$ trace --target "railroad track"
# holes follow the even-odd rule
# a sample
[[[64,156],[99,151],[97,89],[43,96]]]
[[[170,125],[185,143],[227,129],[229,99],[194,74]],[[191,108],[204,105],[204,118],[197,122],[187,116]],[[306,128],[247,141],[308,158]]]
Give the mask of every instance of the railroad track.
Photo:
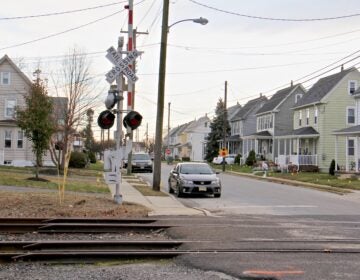
[[[284,254],[288,253],[295,254],[311,253],[318,254],[360,254],[360,239],[317,239],[313,240],[305,239],[246,239],[234,241],[230,244],[223,242],[217,243],[213,240],[140,240],[134,241],[128,240],[74,240],[68,241],[56,240],[56,234],[69,234],[75,239],[77,234],[84,233],[99,234],[108,233],[131,232],[150,233],[154,230],[166,229],[172,227],[156,220],[150,219],[82,219],[75,218],[63,219],[18,219],[0,218],[0,233],[21,234],[25,233],[50,234],[55,235],[55,240],[49,241],[38,240],[20,241],[0,241],[0,262],[33,261],[50,261],[72,263],[90,263],[105,260],[135,259],[144,258],[171,258],[181,255],[222,254],[236,254],[261,253]]]
[[[56,218],[52,219],[32,218],[0,218],[0,232],[15,233],[37,232],[38,233],[113,233],[134,231],[135,232],[146,232],[154,230],[164,229],[171,226],[155,224],[156,220],[150,219],[102,219],[70,218]]]

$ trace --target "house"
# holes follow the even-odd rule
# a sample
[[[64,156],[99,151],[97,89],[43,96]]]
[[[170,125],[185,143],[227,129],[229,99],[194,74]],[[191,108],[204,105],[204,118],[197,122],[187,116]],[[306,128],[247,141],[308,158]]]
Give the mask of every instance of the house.
[[[232,118],[230,123],[231,129],[231,134],[230,138],[233,145],[233,149],[228,150],[233,154],[241,154],[243,159],[247,157],[249,152],[253,149],[255,149],[255,141],[250,136],[256,132],[256,117],[255,113],[262,107],[267,100],[267,97],[260,94],[260,97],[251,100],[246,103]]]
[[[34,165],[35,157],[32,151],[32,143],[26,138],[24,133],[17,125],[15,119],[15,110],[18,105],[20,107],[26,105],[23,96],[29,92],[32,82],[15,64],[6,54],[0,60],[0,165],[25,166],[30,166]],[[51,159],[50,154],[48,151],[43,159],[43,165],[53,165]]]
[[[210,124],[211,121],[207,115],[201,117],[197,120],[191,121],[181,133],[182,145],[182,149],[180,155],[181,157],[185,157],[190,158],[191,161],[204,161],[206,153],[206,144],[208,135],[211,131]]]
[[[180,158],[180,156],[182,149],[182,142],[180,136],[182,132],[189,124],[190,123],[186,123],[181,125],[180,125],[170,130],[169,135],[166,135],[163,140],[163,144],[166,148],[170,150],[170,154],[168,154],[174,158]]]
[[[296,103],[299,100],[305,95],[306,91],[301,84],[293,85],[292,81],[290,86],[278,91],[268,100],[264,104],[256,113],[256,133],[253,134],[247,137],[248,140],[253,140],[255,143],[255,152],[257,156],[263,159],[275,161],[275,155],[278,155],[279,142],[282,138],[276,139],[282,135],[287,135],[293,131],[293,112],[292,108]]]
[[[278,158],[280,164],[287,164],[291,162],[299,166],[308,165],[318,166],[321,171],[327,171],[332,160],[335,159],[335,142],[336,138],[334,131],[350,126],[355,125],[355,103],[354,94],[360,81],[360,73],[356,68],[344,69],[342,67],[340,72],[331,75],[320,79],[312,86],[304,97],[298,100],[293,109],[293,123],[294,129],[291,134],[282,137],[279,149],[279,154]],[[345,166],[346,156],[346,148],[347,144],[353,144],[354,142],[345,143],[345,139],[339,142],[337,147],[338,151],[338,163]]]
[[[360,132],[360,89],[358,86],[359,81],[353,80],[350,88],[357,89],[352,95],[355,100],[355,108],[348,107],[347,114],[347,127],[339,130],[334,131],[335,139],[335,167],[339,166],[341,171],[352,172],[359,172],[360,168],[360,151],[359,147],[360,141],[359,142]],[[340,142],[344,142],[345,140],[345,144]]]
[[[241,110],[242,106],[237,102],[237,104],[228,108],[227,109],[227,118],[230,125],[231,130],[230,131],[230,136],[225,139],[226,142],[224,146],[223,141],[223,139],[219,141],[220,145],[220,147],[226,147],[230,154],[236,154],[239,149],[240,142],[239,139],[237,132],[238,130],[237,123],[232,123],[231,121],[236,114]]]

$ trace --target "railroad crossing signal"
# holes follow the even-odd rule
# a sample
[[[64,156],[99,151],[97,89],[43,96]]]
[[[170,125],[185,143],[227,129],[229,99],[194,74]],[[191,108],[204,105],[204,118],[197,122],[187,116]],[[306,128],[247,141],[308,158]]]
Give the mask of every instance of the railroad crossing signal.
[[[135,73],[129,66],[138,56],[140,56],[141,52],[134,50],[128,53],[128,55],[123,59],[121,59],[121,55],[119,55],[117,51],[114,47],[110,47],[107,51],[106,59],[107,57],[115,66],[104,76],[106,76],[106,80],[111,84],[120,73],[123,73],[128,79],[130,81],[134,83],[138,80],[138,78]]]

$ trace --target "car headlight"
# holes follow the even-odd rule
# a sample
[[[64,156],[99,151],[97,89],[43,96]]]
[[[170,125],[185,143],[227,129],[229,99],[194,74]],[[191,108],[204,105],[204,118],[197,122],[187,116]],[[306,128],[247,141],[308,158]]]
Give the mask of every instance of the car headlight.
[[[213,185],[220,185],[221,183],[220,184],[220,180],[221,179],[217,178],[211,182]]]
[[[193,181],[189,180],[181,179],[182,184],[189,185],[193,184]]]

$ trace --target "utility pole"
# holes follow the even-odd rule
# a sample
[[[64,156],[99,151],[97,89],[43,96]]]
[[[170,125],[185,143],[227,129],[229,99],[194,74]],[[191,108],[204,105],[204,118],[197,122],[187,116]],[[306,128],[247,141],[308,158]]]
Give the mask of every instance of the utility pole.
[[[170,110],[171,102],[168,102],[168,127],[167,142],[167,149],[169,149],[170,143]]]
[[[223,147],[226,148],[226,131],[227,125],[226,127],[227,121],[227,81],[225,81],[224,99],[224,105],[223,122]],[[225,166],[226,162],[225,160],[225,156],[223,157],[222,168],[223,173],[225,170]]]
[[[133,109],[134,109],[135,103],[135,84],[132,84],[130,88],[128,88],[128,101],[127,105],[129,111]],[[132,35],[130,36],[129,34],[129,38],[128,51],[132,51],[130,49],[130,38],[132,39],[132,43],[135,50],[136,48],[136,41],[137,35],[148,35],[148,32],[139,32],[136,28],[132,30]],[[128,159],[127,172],[128,175],[131,174],[132,150],[128,155]],[[130,34],[129,31],[132,27],[132,20],[130,20],[130,14],[132,15],[131,17],[133,17],[133,12],[130,13],[130,9],[129,10],[129,24],[128,31],[121,31],[121,33],[125,33]],[[133,132],[131,131],[129,135],[129,140],[132,141],[134,137],[133,136]],[[136,66],[136,62],[134,61],[131,68],[132,68],[135,73]],[[130,84],[129,82],[128,85]],[[135,139],[138,141],[136,138]]]
[[[154,160],[153,183],[153,190],[160,191],[161,175],[161,167],[162,145],[162,135],[163,123],[164,105],[165,85],[166,63],[167,41],[168,29],[169,7],[169,0],[164,0],[163,3],[162,28],[160,48],[159,78],[158,85],[157,115],[156,122],[155,142],[154,149]]]

